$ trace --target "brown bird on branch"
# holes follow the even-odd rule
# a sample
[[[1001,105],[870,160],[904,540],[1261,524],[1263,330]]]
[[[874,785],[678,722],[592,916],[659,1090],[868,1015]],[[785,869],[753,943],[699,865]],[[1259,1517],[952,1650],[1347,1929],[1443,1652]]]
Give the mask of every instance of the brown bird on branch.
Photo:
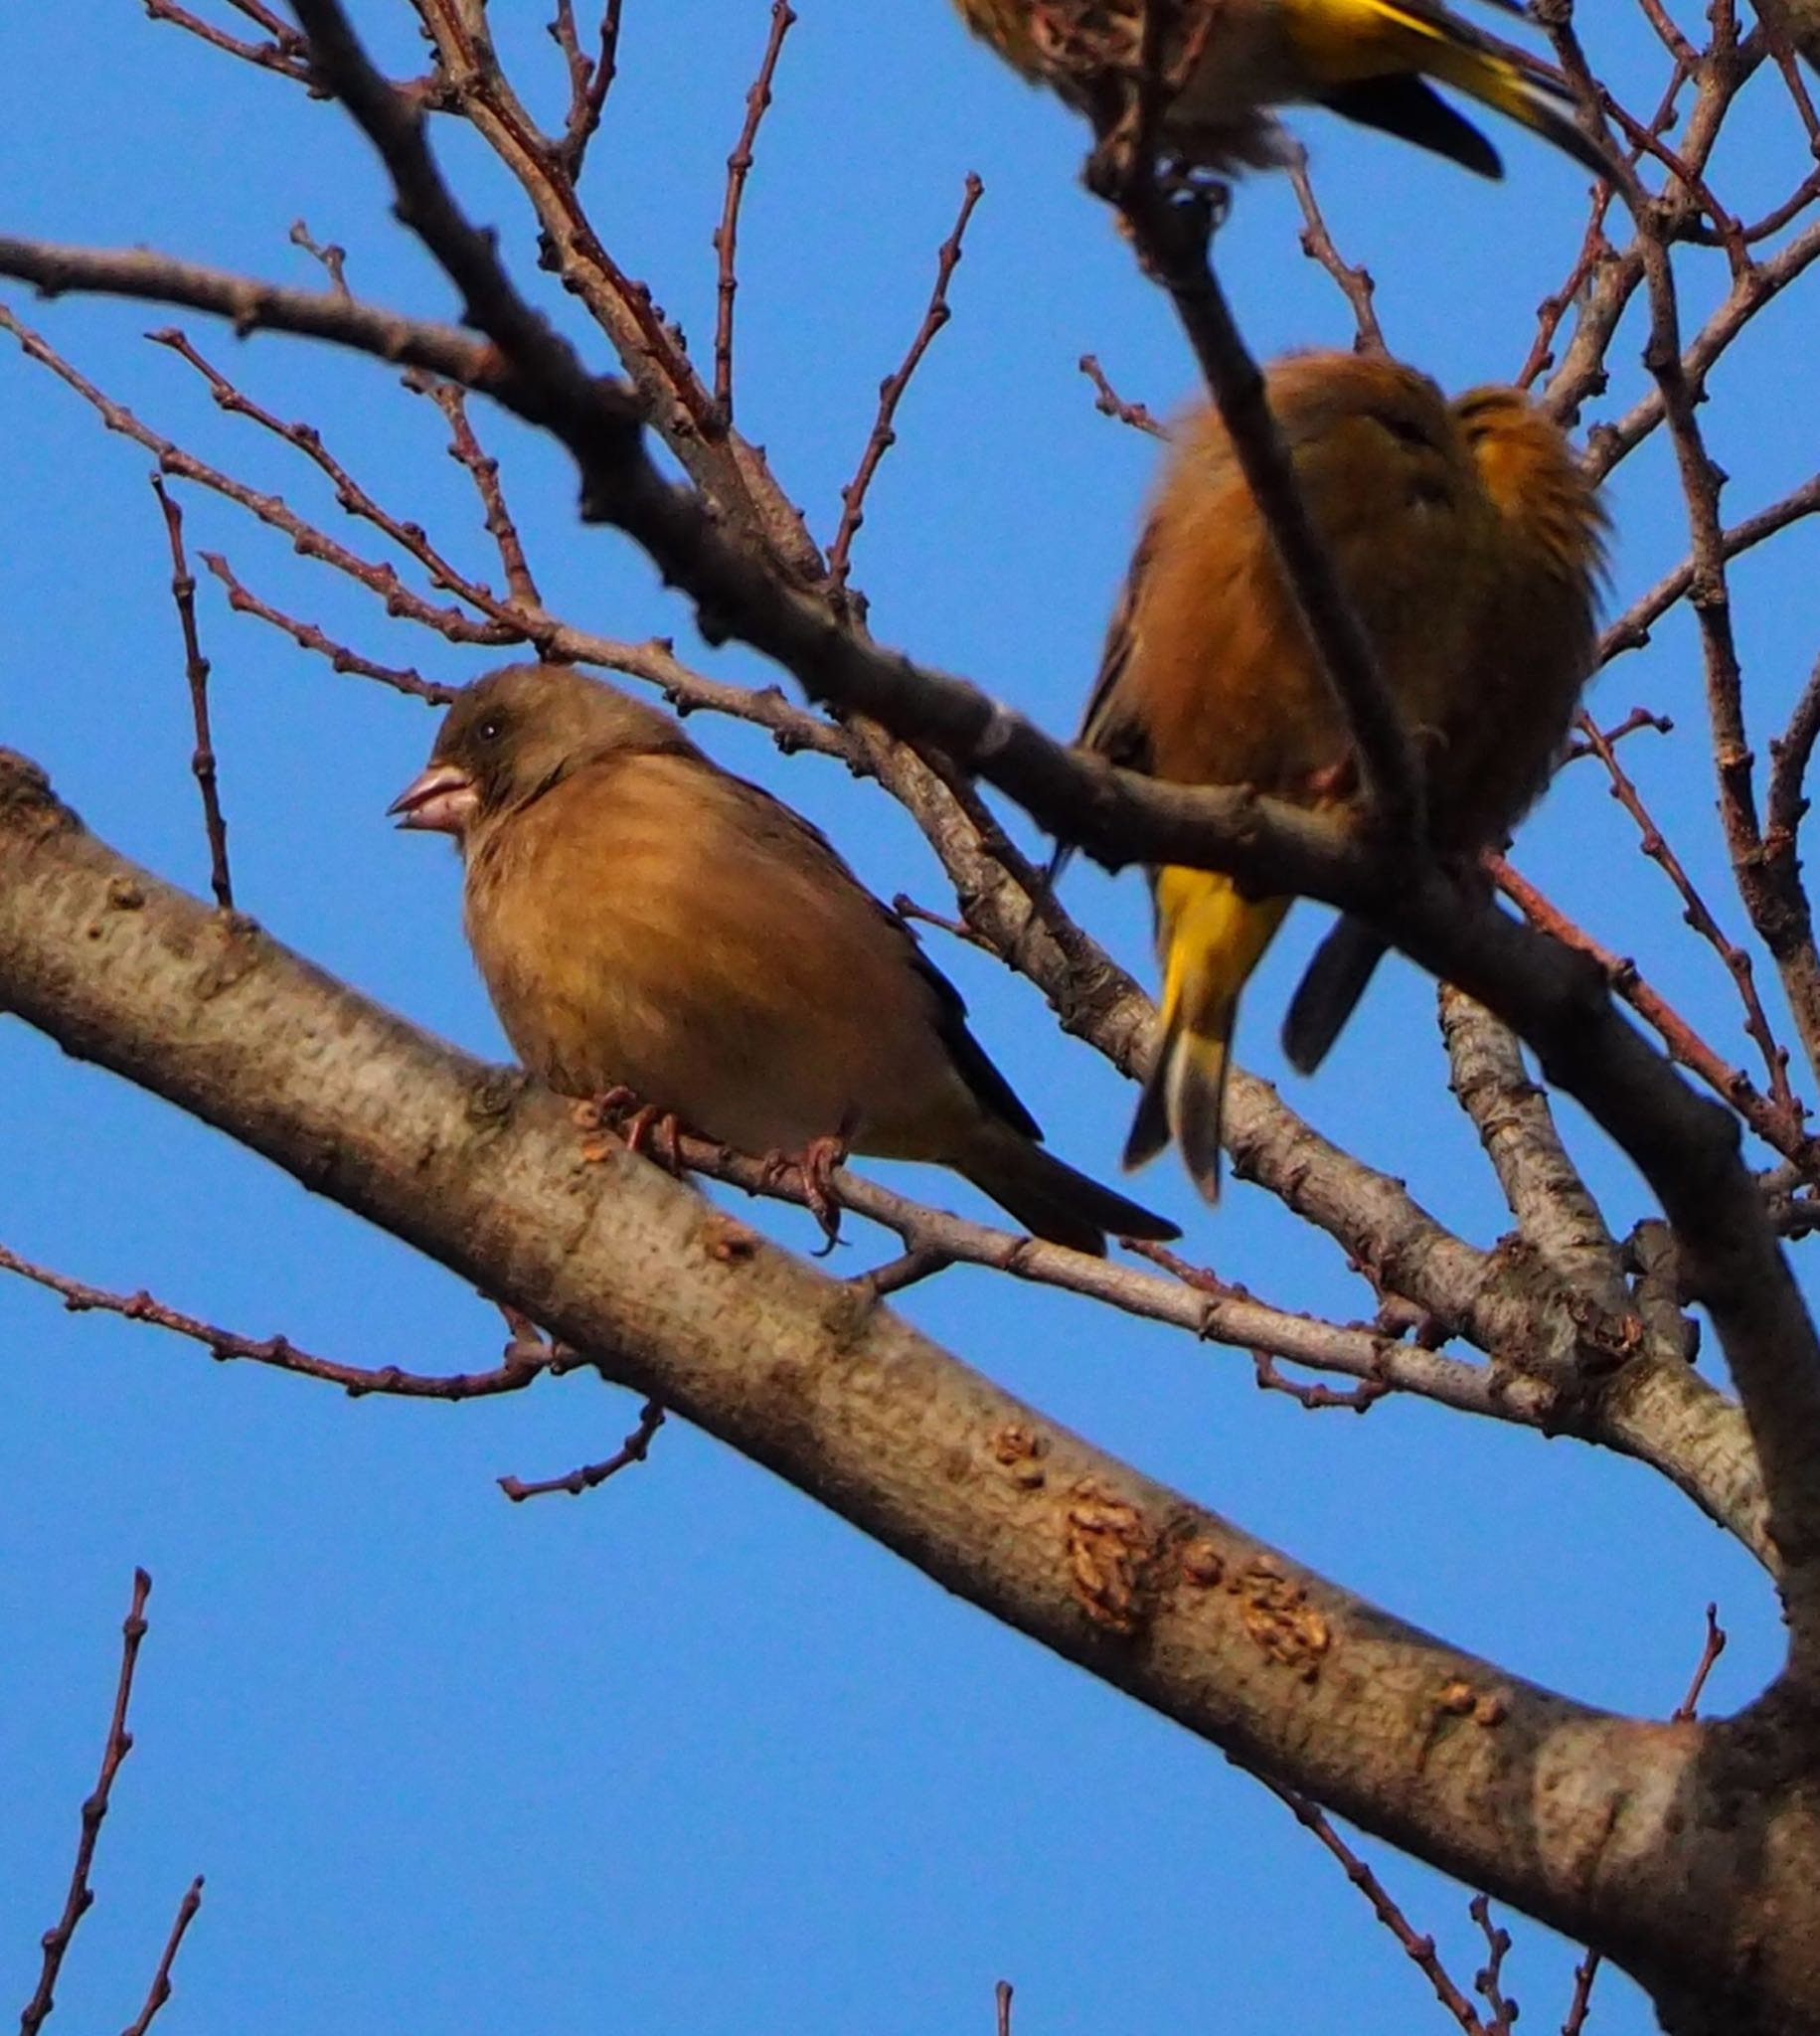
[[[1405,718],[1422,769],[1435,847],[1464,855],[1500,840],[1545,783],[1592,659],[1592,583],[1601,559],[1602,514],[1562,433],[1515,390],[1479,390],[1450,405],[1425,375],[1381,357],[1315,352],[1279,360],[1266,374],[1269,401],[1311,515]],[[1243,785],[1308,806],[1343,806],[1355,789],[1349,729],[1319,666],[1273,546],[1217,413],[1202,409],[1183,424],[1126,582],[1079,740],[1116,763],[1177,782]],[[1203,1193],[1217,1197],[1226,1065],[1240,993],[1293,901],[1251,896],[1225,875],[1170,866],[1151,872],[1163,981],[1161,1042],[1126,1144],[1126,1165],[1140,1165],[1173,1136]],[[1361,993],[1384,944],[1363,923],[1344,920],[1317,956],[1290,1015],[1288,1054],[1298,1067],[1318,1062]]]
[[[1046,1153],[1037,1124],[968,1030],[961,997],[923,954],[908,925],[867,893],[820,832],[760,788],[721,770],[661,712],[566,667],[515,666],[466,688],[443,720],[426,768],[392,806],[402,826],[452,833],[464,855],[464,929],[502,1026],[524,1065],[560,1093],[584,1099],[625,1090],[706,1137],[754,1154],[790,1154],[824,1176],[837,1149],[945,1164],[969,1179],[1035,1234],[1083,1252],[1103,1254],[1106,1233],[1159,1241],[1180,1229]]]
[[[1489,178],[1503,175],[1498,152],[1427,81],[1449,85],[1544,137],[1600,178],[1614,176],[1607,150],[1572,123],[1572,93],[1553,66],[1475,29],[1438,0],[955,0],[964,23],[1027,79],[1046,85],[1089,117],[1103,139],[1126,114],[1143,68],[1145,20],[1152,21],[1161,84],[1157,138],[1165,152],[1196,168],[1278,167],[1292,149],[1269,107],[1309,102],[1431,150]],[[1486,0],[1521,18],[1514,0]]]

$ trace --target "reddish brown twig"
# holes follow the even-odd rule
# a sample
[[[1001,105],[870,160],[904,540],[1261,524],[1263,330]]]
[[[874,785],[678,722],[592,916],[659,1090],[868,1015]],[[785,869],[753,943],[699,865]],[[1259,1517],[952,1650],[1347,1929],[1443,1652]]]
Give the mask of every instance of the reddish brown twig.
[[[1708,1679],[1727,1645],[1729,1636],[1717,1622],[1717,1604],[1709,1603],[1705,1609],[1705,1637],[1702,1652],[1685,1696],[1671,1716],[1676,1722],[1688,1722],[1694,1719]]]
[[[299,219],[292,223],[287,237],[291,244],[300,248],[313,257],[329,275],[332,290],[346,301],[354,301],[345,275],[346,250],[335,244],[320,244],[315,241],[303,220]]]
[[[1633,734],[1647,730],[1661,734],[1673,733],[1673,719],[1642,707],[1633,707],[1622,720],[1601,732],[1602,744],[1608,748],[1613,748]],[[1562,759],[1562,765],[1599,753],[1592,743],[1577,737],[1570,743]]]
[[[163,515],[172,557],[172,591],[182,632],[195,739],[191,763],[201,796],[211,867],[211,888],[221,909],[231,911],[234,905],[225,819],[220,802],[217,762],[212,743],[207,691],[211,667],[201,648],[195,610],[196,583],[189,570],[182,537],[182,512],[156,473],[150,481]]]
[[[203,1877],[199,1875],[193,1881],[182,1899],[144,2003],[137,2018],[122,2032],[122,2036],[144,2036],[158,2012],[169,1999],[172,1992],[170,1973],[183,1940],[202,1903]]]
[[[1312,188],[1306,151],[1298,145],[1289,163],[1288,174],[1303,215],[1304,227],[1299,242],[1304,254],[1318,263],[1336,283],[1353,312],[1358,339],[1370,350],[1386,351],[1386,342],[1375,308],[1375,281],[1367,267],[1346,262],[1339,253]]]
[[[266,10],[243,6],[239,9],[265,27],[273,39],[268,43],[255,43],[233,36],[171,0],[144,0],[147,18],[170,23],[220,51],[259,68],[273,71],[299,84],[308,84],[307,44],[294,27],[268,14]]]
[[[935,281],[920,325],[900,367],[882,381],[876,421],[853,479],[841,489],[842,515],[828,554],[828,574],[835,588],[846,587],[852,543],[863,522],[866,495],[882,459],[896,439],[894,424],[897,409],[916,369],[932,341],[951,316],[946,290],[962,254],[965,230],[983,192],[983,181],[971,171],[964,181],[963,196],[952,232],[938,250]]]
[[[460,573],[430,541],[420,525],[391,515],[328,449],[315,427],[305,424],[287,424],[247,395],[200,353],[179,328],[166,328],[146,334],[151,341],[174,352],[203,377],[217,406],[228,414],[246,418],[298,451],[331,481],[337,505],[347,515],[370,523],[425,569],[433,586],[478,609],[498,627],[483,631],[485,640],[508,641],[525,634],[524,620],[488,587]]]
[[[338,1385],[353,1398],[373,1394],[456,1402],[522,1390],[545,1372],[555,1375],[583,1366],[587,1360],[555,1348],[536,1356],[515,1343],[503,1365],[489,1372],[448,1375],[407,1373],[396,1366],[362,1368],[311,1355],[280,1336],[254,1340],[169,1307],[144,1290],[124,1294],[82,1282],[27,1260],[0,1245],[0,1271],[14,1273],[59,1294],[70,1312],[104,1312],[158,1327],[204,1345],[218,1361],[245,1360]]]
[[[599,124],[606,99],[616,73],[616,50],[620,26],[621,0],[606,0],[592,61],[581,52],[572,0],[556,0],[557,14],[547,30],[563,52],[571,82],[571,100],[566,117],[564,137],[557,147],[559,165],[572,185],[581,172],[588,144]]]
[[[231,609],[252,615],[287,633],[299,646],[327,658],[336,672],[371,678],[402,693],[438,705],[451,701],[455,689],[425,679],[413,668],[395,668],[370,660],[329,636],[318,625],[301,620],[256,596],[241,583],[224,554],[205,552],[200,555],[207,569],[224,585]]]
[[[1659,1035],[1672,1058],[1690,1070],[1737,1110],[1759,1136],[1807,1173],[1820,1161],[1820,1146],[1805,1126],[1805,1115],[1798,1102],[1781,1105],[1757,1090],[1743,1071],[1728,1063],[1641,974],[1633,960],[1616,954],[1569,917],[1502,857],[1488,857],[1485,864],[1496,884],[1532,925],[1589,955],[1603,968],[1614,993],[1632,1007]]]
[[[1307,1412],[1344,1409],[1363,1414],[1394,1389],[1382,1379],[1366,1379],[1349,1389],[1337,1390],[1318,1383],[1301,1382],[1285,1377],[1278,1369],[1272,1355],[1260,1350],[1250,1352],[1255,1371],[1255,1383],[1260,1390],[1279,1392],[1293,1399]]]
[[[30,358],[48,369],[88,403],[106,425],[152,452],[165,474],[203,486],[233,502],[286,538],[298,554],[340,570],[380,599],[391,614],[421,623],[452,641],[504,645],[526,639],[525,622],[478,621],[455,607],[438,607],[406,586],[393,566],[364,559],[294,512],[278,497],[260,492],[208,464],[144,424],[136,415],[92,384],[52,346],[0,304],[0,330],[11,334]],[[483,607],[493,597],[471,588],[482,595]]]
[[[1418,1936],[1373,1871],[1340,1836],[1324,1812],[1311,1799],[1291,1789],[1266,1780],[1263,1784],[1281,1799],[1297,1819],[1340,1864],[1350,1882],[1361,1891],[1380,1922],[1428,1980],[1438,1999],[1468,2036],[1494,2036],[1440,1962],[1432,1937]]]
[[[448,454],[470,474],[482,505],[484,525],[499,552],[511,599],[517,607],[541,614],[544,605],[514,518],[508,509],[500,482],[498,461],[483,450],[468,416],[465,393],[458,385],[409,369],[401,379],[407,388],[431,400],[443,414],[452,431]]]
[[[1012,2019],[1011,2012],[1014,1989],[1011,1981],[1001,1980],[996,1983],[995,1994],[997,2036],[1011,2036]]]
[[[82,1807],[81,1834],[63,1914],[43,1939],[41,1972],[35,1991],[22,2012],[20,2036],[36,2036],[53,2009],[56,1984],[79,1923],[94,1900],[87,1880],[116,1773],[132,1746],[127,1717],[139,1649],[147,1628],[144,1612],[152,1581],[144,1569],[135,1569],[131,1603],[123,1626],[122,1657],[111,1716],[96,1785]]]
[[[1591,1991],[1602,1962],[1602,1954],[1595,1951],[1588,1951],[1583,1961],[1574,1967],[1574,1989],[1562,2028],[1561,2036],[1581,2036],[1589,2012]]]
[[[654,1399],[644,1404],[636,1429],[626,1437],[620,1448],[607,1459],[579,1467],[560,1477],[528,1482],[508,1473],[496,1480],[507,1497],[517,1503],[534,1496],[560,1493],[577,1496],[595,1488],[632,1464],[645,1461],[654,1436],[666,1420],[665,1410]]]
[[[773,82],[784,39],[797,18],[787,0],[772,0],[769,36],[758,71],[746,94],[745,120],[735,148],[729,156],[722,218],[711,240],[718,258],[717,313],[714,343],[714,398],[724,423],[731,423],[734,413],[734,340],[735,302],[738,290],[737,244],[740,212],[759,127],[771,102]]]
[[[1682,900],[1685,922],[1717,952],[1731,974],[1745,1012],[1745,1028],[1765,1062],[1771,1102],[1785,1110],[1799,1110],[1788,1080],[1788,1051],[1777,1043],[1755,987],[1752,962],[1747,952],[1725,934],[1680,860],[1667,841],[1602,732],[1583,709],[1576,717],[1575,727],[1604,766],[1611,780],[1610,791],[1637,825],[1642,853],[1662,869]]]
[[[1168,429],[1145,405],[1122,399],[1109,382],[1096,355],[1089,353],[1079,357],[1077,364],[1079,370],[1093,385],[1096,393],[1095,408],[1099,413],[1160,438],[1168,438]]]
[[[1474,1989],[1487,2004],[1491,2018],[1487,2026],[1491,2036],[1512,2036],[1519,2014],[1519,2004],[1514,1998],[1506,1996],[1502,1988],[1502,1969],[1512,1942],[1509,1932],[1493,1923],[1488,1898],[1480,1892],[1469,1901],[1469,1914],[1487,1942],[1487,1962],[1474,1975]]]
[[[1709,1603],[1705,1610],[1706,1633],[1702,1653],[1685,1696],[1671,1716],[1677,1722],[1692,1722],[1707,1681],[1729,1638],[1717,1622],[1717,1605]],[[1562,2028],[1562,2036],[1581,2036],[1588,2015],[1592,1988],[1603,1960],[1598,1951],[1588,1951],[1585,1959],[1575,1966],[1574,1987]]]
[[[896,893],[892,901],[893,909],[904,919],[932,927],[971,945],[996,954],[997,949],[994,943],[959,920],[943,916],[919,905],[904,893]]]

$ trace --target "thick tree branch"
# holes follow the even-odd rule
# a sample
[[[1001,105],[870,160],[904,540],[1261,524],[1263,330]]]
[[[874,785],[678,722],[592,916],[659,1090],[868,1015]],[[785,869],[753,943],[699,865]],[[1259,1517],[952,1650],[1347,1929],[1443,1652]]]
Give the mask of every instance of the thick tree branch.
[[[867,1296],[797,1263],[621,1149],[584,1157],[562,1103],[438,1045],[292,956],[240,916],[210,913],[88,837],[32,767],[13,758],[0,770],[0,1002],[74,1051],[163,1095],[540,1321],[614,1376],[772,1467],[949,1587],[1277,1780],[1544,1919],[1581,1930],[1592,1886],[1599,1948],[1651,1974],[1676,1974],[1696,1952],[1741,1972],[1724,1910],[1690,1905],[1673,1833],[1700,1789],[1706,1728],[1645,1726],[1602,1716],[1516,1680],[1379,1612],[1006,1397]],[[1802,1836],[1799,1809],[1760,1788],[1731,1869],[1740,1881],[1788,1870],[1769,1834]],[[1780,1947],[1762,1986],[1820,1988],[1820,1947]]]

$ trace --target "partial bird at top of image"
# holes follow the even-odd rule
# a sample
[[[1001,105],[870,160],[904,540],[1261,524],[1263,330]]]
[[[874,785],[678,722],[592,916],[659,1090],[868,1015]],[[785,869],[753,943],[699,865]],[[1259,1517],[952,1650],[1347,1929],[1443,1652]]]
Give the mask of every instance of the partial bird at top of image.
[[[954,0],[966,25],[1027,79],[1048,86],[1089,117],[1102,136],[1117,123],[1141,67],[1146,15],[1159,15],[1157,54],[1162,83],[1157,138],[1163,152],[1190,167],[1221,173],[1285,165],[1294,147],[1271,108],[1310,103],[1434,152],[1486,177],[1503,176],[1502,158],[1486,137],[1432,86],[1446,85],[1540,135],[1599,178],[1620,181],[1609,147],[1573,120],[1574,95],[1560,72],[1533,54],[1471,25],[1438,0],[1151,0],[1148,10],[1134,0]],[[1509,0],[1480,0],[1522,20],[1524,11]]]

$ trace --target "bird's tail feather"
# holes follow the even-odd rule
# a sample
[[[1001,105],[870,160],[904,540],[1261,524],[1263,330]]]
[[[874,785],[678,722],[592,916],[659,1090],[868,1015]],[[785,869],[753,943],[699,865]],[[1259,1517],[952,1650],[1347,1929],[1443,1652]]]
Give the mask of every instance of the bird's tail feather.
[[[1364,922],[1347,916],[1332,928],[1312,957],[1294,993],[1283,1023],[1281,1042],[1286,1059],[1299,1074],[1311,1075],[1328,1053],[1360,999],[1387,947],[1382,938]]]
[[[1285,898],[1254,900],[1245,897],[1229,877],[1210,872],[1164,867],[1155,879],[1158,943],[1165,965],[1161,1038],[1152,1070],[1139,1101],[1123,1156],[1127,1169],[1144,1164],[1173,1136],[1190,1173],[1208,1201],[1217,1201],[1220,1183],[1220,1141],[1228,1053],[1241,990],[1273,936],[1291,901]]]
[[[975,1140],[960,1167],[967,1177],[1034,1235],[1093,1256],[1104,1256],[1106,1234],[1167,1243],[1181,1235],[1179,1227],[1084,1174],[994,1118]]]
[[[1432,77],[1514,120],[1553,143],[1598,177],[1610,180],[1616,174],[1609,153],[1575,124],[1567,109],[1573,103],[1568,87],[1550,69],[1514,50],[1507,56],[1499,47],[1487,46],[1440,21],[1428,21],[1419,10],[1403,17],[1406,25],[1424,35],[1430,52],[1421,68]],[[1404,11],[1392,4],[1386,12],[1401,15]]]

